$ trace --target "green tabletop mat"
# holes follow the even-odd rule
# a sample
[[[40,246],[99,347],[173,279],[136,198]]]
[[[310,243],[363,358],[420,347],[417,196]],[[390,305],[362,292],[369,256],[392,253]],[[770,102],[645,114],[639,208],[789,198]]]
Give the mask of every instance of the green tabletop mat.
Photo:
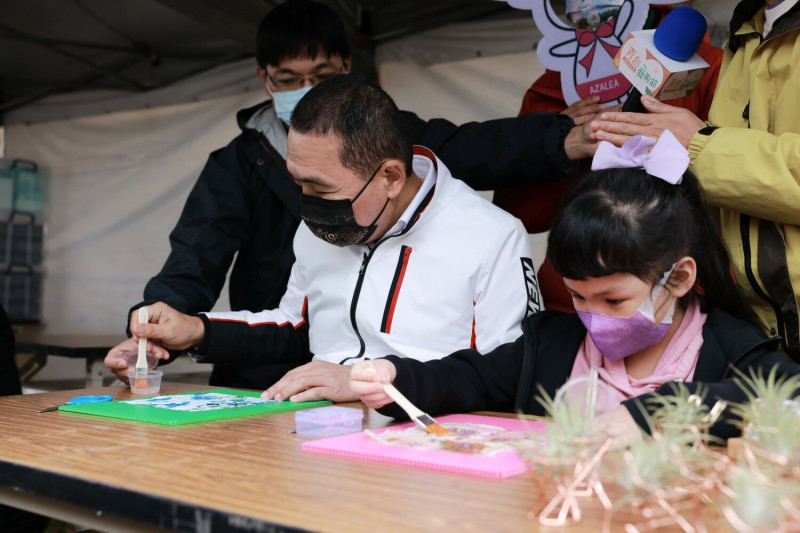
[[[133,404],[129,402],[156,398],[189,396],[193,399],[198,398],[202,401],[202,396],[215,393],[239,397],[260,398],[261,392],[221,388],[191,392],[140,398],[134,397],[129,399],[106,402],[60,406],[58,411],[62,411],[167,425],[178,425],[264,414],[269,414],[329,405],[330,401],[295,402],[285,401],[251,405],[231,406],[216,409],[199,411],[185,411],[151,405]]]

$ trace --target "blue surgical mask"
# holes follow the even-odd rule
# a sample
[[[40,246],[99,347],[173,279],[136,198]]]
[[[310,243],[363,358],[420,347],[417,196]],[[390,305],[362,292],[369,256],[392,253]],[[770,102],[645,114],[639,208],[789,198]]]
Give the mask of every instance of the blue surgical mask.
[[[297,104],[302,98],[313,86],[308,86],[299,89],[271,92],[274,105],[277,116],[286,124],[290,124],[292,114]]]

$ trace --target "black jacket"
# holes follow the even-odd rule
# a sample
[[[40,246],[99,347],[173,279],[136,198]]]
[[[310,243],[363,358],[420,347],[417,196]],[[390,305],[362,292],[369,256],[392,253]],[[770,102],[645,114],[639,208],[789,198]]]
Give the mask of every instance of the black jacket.
[[[487,410],[545,415],[543,407],[535,398],[540,394],[537,383],[553,398],[559,387],[568,381],[578,351],[587,331],[576,314],[553,311],[544,311],[527,317],[523,323],[523,335],[514,342],[500,346],[484,356],[473,350],[462,350],[440,360],[423,363],[412,359],[388,356],[398,369],[395,385],[411,402],[428,414],[453,413]],[[707,391],[706,402],[710,407],[719,399],[732,403],[747,402],[747,396],[736,381],[734,367],[748,376],[751,368],[763,367],[766,373],[777,364],[782,375],[800,374],[800,366],[790,363],[786,354],[777,350],[778,339],[769,339],[755,326],[735,318],[721,310],[711,310],[703,329],[703,343],[698,358],[693,382],[685,384],[694,392],[701,384]],[[639,407],[645,406],[652,393],[622,402],[642,429],[648,430],[647,422]],[[714,435],[726,439],[739,433],[727,411],[711,430]],[[389,416],[404,418],[404,414],[396,404],[389,404],[378,411]],[[660,394],[671,394],[671,386],[668,382],[654,392]]]
[[[161,300],[188,315],[210,310],[218,298],[232,262],[229,289],[231,309],[257,311],[277,307],[285,289],[294,259],[292,244],[295,231],[300,221],[300,197],[282,158],[259,131],[245,127],[252,115],[272,103],[263,103],[237,113],[237,121],[242,131],[229,145],[210,154],[207,162],[186,202],[178,223],[170,235],[171,252],[163,268],[145,287],[144,300],[130,310]],[[560,179],[575,171],[577,163],[568,160],[563,148],[564,139],[574,123],[569,117],[547,113],[457,126],[443,119],[424,121],[412,113],[403,112],[412,142],[432,149],[456,176],[478,190]],[[215,365],[210,384],[263,390],[293,367],[311,360],[307,350],[284,364],[252,366]],[[297,331],[298,342],[307,346],[303,329]]]

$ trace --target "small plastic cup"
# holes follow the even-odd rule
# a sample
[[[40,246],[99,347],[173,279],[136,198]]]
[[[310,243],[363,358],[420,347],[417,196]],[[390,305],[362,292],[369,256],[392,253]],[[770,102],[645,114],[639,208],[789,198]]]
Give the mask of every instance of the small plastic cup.
[[[156,395],[159,393],[163,372],[162,370],[149,369],[146,378],[136,378],[136,368],[128,368],[127,374],[130,382],[131,393],[135,395]]]
[[[138,358],[138,349],[136,350],[131,350],[123,354],[123,356],[127,362],[128,369],[135,368]],[[153,354],[147,351],[146,357],[147,361],[147,365],[149,369],[153,369],[157,368],[158,364],[158,358]]]

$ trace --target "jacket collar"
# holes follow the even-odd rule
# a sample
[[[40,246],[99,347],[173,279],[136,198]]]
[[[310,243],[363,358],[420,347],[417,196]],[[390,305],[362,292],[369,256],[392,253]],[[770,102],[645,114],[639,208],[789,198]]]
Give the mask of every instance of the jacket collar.
[[[281,143],[276,144],[274,139],[269,138],[261,131],[252,127],[257,115],[263,115],[263,121],[268,121],[271,114],[277,122],[281,122],[274,113],[271,101],[266,101],[248,108],[238,111],[236,117],[237,123],[242,131],[241,137],[247,141],[240,145],[251,165],[280,200],[297,221],[301,221],[301,198],[286,167],[285,159],[286,135],[285,130],[281,130],[284,136],[283,151],[279,150]],[[282,123],[276,125],[283,129]]]
[[[764,0],[742,0],[736,7],[730,23],[728,48],[735,53],[741,45],[743,39],[746,34],[737,35],[737,33],[747,21],[751,20],[765,5]],[[767,39],[795,28],[800,27],[800,1],[776,22]]]
[[[239,127],[242,131],[246,131],[248,129],[247,124],[256,113],[268,107],[272,107],[272,103],[271,100],[266,100],[248,108],[245,108],[238,111],[236,115],[236,120]]]
[[[237,114],[237,122],[240,128],[244,132],[251,132],[257,135],[262,135],[282,158],[286,160],[288,136],[284,123],[278,118],[275,112],[274,107],[271,101],[267,101],[246,109],[240,110]]]
[[[430,211],[434,202],[440,202],[444,191],[448,188],[448,183],[451,178],[449,171],[433,152],[429,149],[420,145],[413,145],[413,157],[429,159],[436,174],[436,181],[431,189],[415,208],[414,213],[409,217],[409,221],[399,235],[405,234],[411,231],[415,227],[425,211]]]
[[[694,376],[694,380],[712,382],[728,377],[732,377],[732,369],[738,361],[746,357],[756,349],[765,346],[778,350],[779,338],[768,338],[757,327],[750,325],[720,309],[711,309],[703,329],[703,335],[704,339]],[[720,369],[724,369],[721,376]]]

